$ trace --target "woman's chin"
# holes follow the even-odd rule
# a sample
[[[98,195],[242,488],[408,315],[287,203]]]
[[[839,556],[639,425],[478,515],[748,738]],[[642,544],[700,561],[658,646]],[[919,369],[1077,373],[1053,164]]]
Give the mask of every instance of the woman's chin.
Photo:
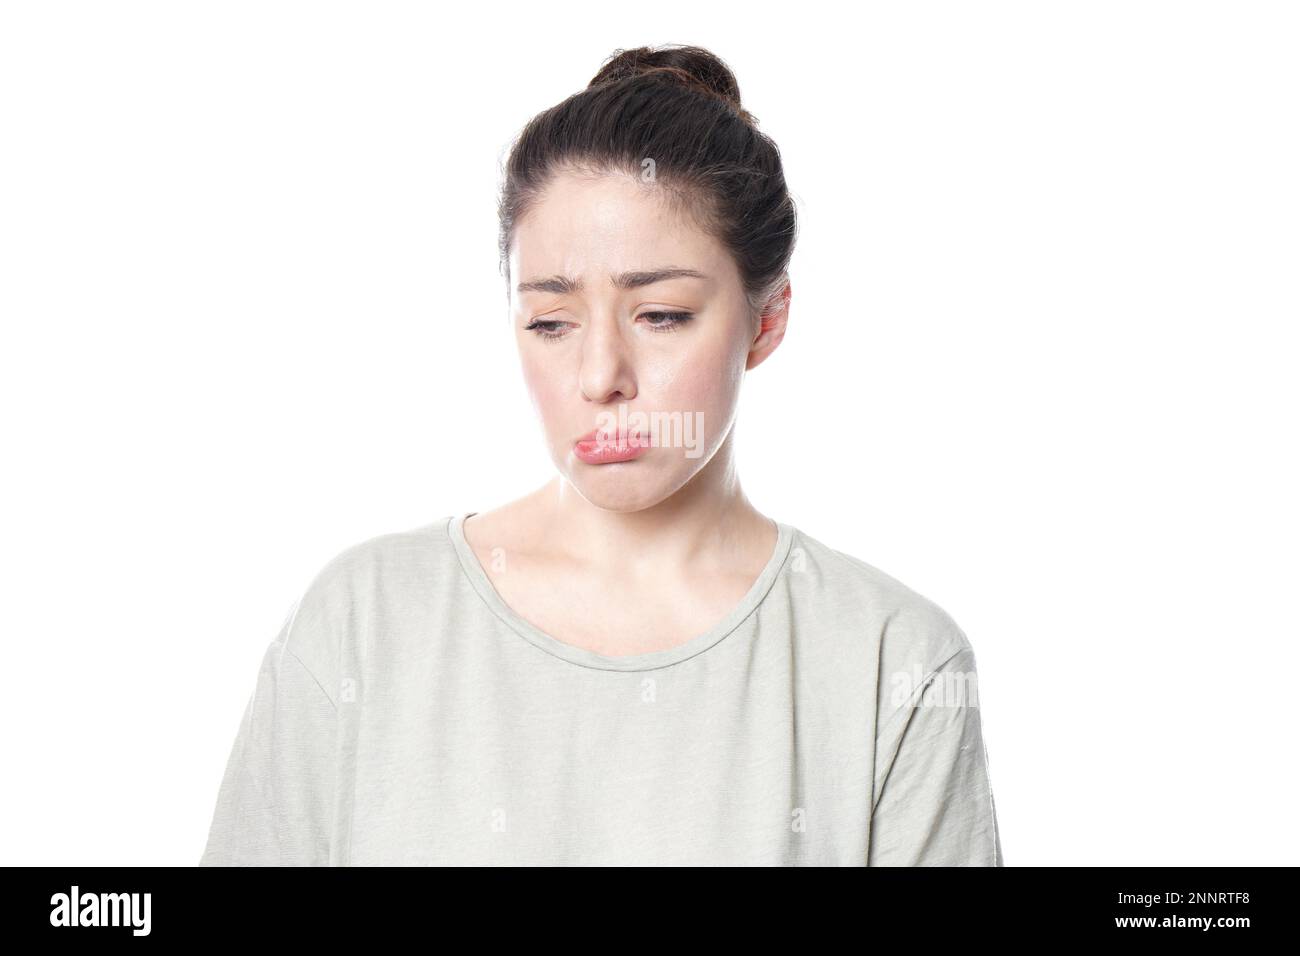
[[[673,482],[669,476],[637,468],[644,463],[638,462],[593,466],[578,462],[565,471],[568,481],[588,503],[605,511],[630,513],[647,509],[670,497],[685,482]]]

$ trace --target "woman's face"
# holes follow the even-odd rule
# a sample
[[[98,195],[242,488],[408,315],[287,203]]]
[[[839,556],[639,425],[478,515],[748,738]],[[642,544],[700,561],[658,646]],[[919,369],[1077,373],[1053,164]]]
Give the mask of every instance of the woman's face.
[[[512,318],[525,380],[557,468],[588,502],[606,510],[632,512],[653,506],[676,492],[707,464],[729,434],[758,326],[746,302],[738,269],[725,247],[662,202],[657,185],[624,175],[584,176],[564,172],[553,179],[532,209],[518,222],[509,254]],[[607,441],[577,443],[593,429],[606,429]]]

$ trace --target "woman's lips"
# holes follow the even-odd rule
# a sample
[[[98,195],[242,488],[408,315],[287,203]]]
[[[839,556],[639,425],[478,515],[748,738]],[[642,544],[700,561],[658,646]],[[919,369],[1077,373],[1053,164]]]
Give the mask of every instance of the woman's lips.
[[[593,465],[628,461],[638,458],[650,448],[649,438],[636,431],[616,433],[598,436],[598,430],[594,429],[574,442],[574,453],[580,460]]]

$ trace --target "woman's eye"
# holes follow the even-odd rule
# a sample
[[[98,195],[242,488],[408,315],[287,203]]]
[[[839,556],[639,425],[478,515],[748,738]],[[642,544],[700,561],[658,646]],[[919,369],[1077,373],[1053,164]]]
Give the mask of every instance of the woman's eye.
[[[672,332],[694,317],[694,313],[675,311],[652,311],[643,313],[637,317],[647,320],[646,324],[655,332]],[[553,340],[563,337],[568,333],[564,327],[569,324],[561,321],[539,319],[531,321],[524,329],[530,331],[534,331],[540,338]]]
[[[555,320],[535,320],[526,325],[524,330],[535,330],[540,337],[547,339],[556,339],[562,337],[565,333],[559,329],[566,323]]]
[[[673,331],[693,318],[693,314],[686,312],[655,311],[642,313],[640,317],[654,320],[647,323],[654,331]]]

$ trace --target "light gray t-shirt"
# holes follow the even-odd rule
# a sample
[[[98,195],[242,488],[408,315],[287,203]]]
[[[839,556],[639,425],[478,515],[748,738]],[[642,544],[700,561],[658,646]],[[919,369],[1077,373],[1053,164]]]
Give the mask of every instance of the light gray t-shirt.
[[[607,656],[556,640],[505,605],[464,536],[461,515],[357,543],[326,563],[295,603],[266,653],[225,769],[201,865],[1003,865],[969,641],[945,611],[891,577],[782,523],[773,555],[743,600],[708,632],[668,650],[625,657]]]

